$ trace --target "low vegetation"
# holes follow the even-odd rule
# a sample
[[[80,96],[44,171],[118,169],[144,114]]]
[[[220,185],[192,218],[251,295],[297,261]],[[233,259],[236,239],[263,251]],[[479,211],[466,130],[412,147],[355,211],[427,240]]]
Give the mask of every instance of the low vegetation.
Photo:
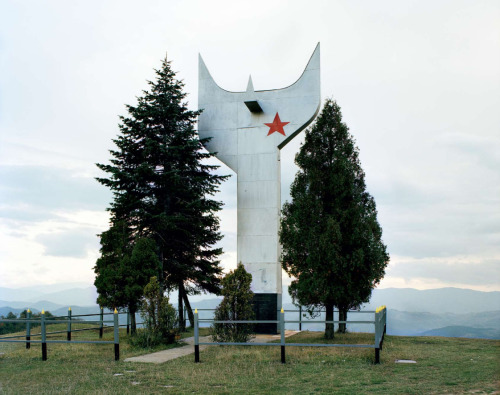
[[[255,320],[255,315],[251,303],[254,295],[251,289],[252,275],[245,270],[244,266],[240,262],[235,270],[229,272],[222,280],[222,288],[221,292],[223,299],[215,310],[214,316],[214,320],[223,321],[248,321]],[[233,323],[214,323],[211,328],[211,334],[214,342],[248,342],[252,337],[253,325],[249,324]]]
[[[0,322],[0,335],[3,335],[13,333],[24,330],[26,327],[24,323],[8,322]],[[27,310],[23,310],[18,317],[14,312],[10,312],[4,317],[3,314],[0,318],[4,318],[9,320],[18,319],[18,318],[25,319],[27,318]],[[49,311],[45,311],[45,318],[49,321],[54,317]],[[41,313],[32,313],[31,316],[32,319],[41,319]],[[34,328],[40,326],[40,323],[31,323],[31,328]]]
[[[355,393],[406,394],[435,393],[494,393],[500,389],[500,341],[426,337],[386,337],[380,365],[374,365],[373,349],[293,347],[286,348],[287,364],[280,364],[280,347],[247,347],[211,346],[201,352],[201,363],[195,365],[193,354],[160,365],[124,362],[125,358],[142,354],[145,352],[130,345],[123,329],[120,346],[121,360],[115,363],[112,345],[84,344],[48,344],[48,361],[42,362],[39,343],[26,350],[23,343],[0,343],[0,380],[0,393],[10,394],[41,393],[103,394],[152,393],[250,393],[267,394],[290,393],[294,394],[323,393],[351,394]],[[334,343],[372,343],[373,334],[346,333],[335,336]],[[322,332],[303,332],[286,340],[292,342],[325,342]],[[74,338],[97,339],[97,333],[92,331],[74,333]],[[395,359],[415,359],[417,364],[396,364]],[[105,340],[112,340],[112,331],[105,331]],[[172,346],[158,346],[154,351]],[[203,328],[202,336],[208,329]]]
[[[144,289],[143,296],[140,307],[140,312],[144,325],[144,329],[139,329],[131,339],[132,344],[143,348],[147,348],[162,344],[169,344],[174,343],[176,335],[179,335],[178,318],[177,312],[169,302],[168,297],[165,297],[160,284],[154,275]]]

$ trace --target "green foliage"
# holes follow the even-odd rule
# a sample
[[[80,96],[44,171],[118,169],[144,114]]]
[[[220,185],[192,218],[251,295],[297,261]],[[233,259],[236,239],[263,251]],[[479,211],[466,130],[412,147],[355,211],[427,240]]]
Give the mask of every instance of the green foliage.
[[[175,342],[175,336],[178,332],[177,324],[178,320],[177,314],[174,308],[169,302],[169,298],[165,297],[162,289],[156,277],[151,277],[150,281],[144,289],[144,294],[141,305],[140,313],[144,323],[144,329],[138,331],[137,335],[133,340],[134,344],[141,347],[149,348],[159,344],[169,344]]]
[[[236,269],[228,273],[222,280],[222,294],[224,298],[216,309],[214,315],[214,320],[223,320],[227,321],[242,320],[255,320],[255,315],[252,306],[253,293],[250,287],[252,279],[252,275],[247,272],[240,262]],[[252,336],[253,328],[253,324],[228,324],[224,323],[220,324],[214,323],[211,328],[213,339],[217,342],[247,342]]]
[[[377,213],[374,199],[366,190],[364,175],[359,159],[359,151],[342,118],[340,108],[335,101],[327,100],[323,109],[312,128],[306,131],[305,141],[295,159],[299,169],[291,188],[292,201],[284,204],[281,223],[280,240],[283,247],[282,265],[288,274],[295,277],[288,289],[295,302],[311,307],[327,307],[327,320],[333,319],[334,304],[346,316],[348,310],[368,301],[372,290],[383,278],[389,258],[382,240],[382,230],[377,220]],[[333,337],[333,327],[327,325],[325,337]]]
[[[101,257],[97,260],[94,270],[96,274],[95,285],[99,295],[97,301],[99,305],[110,309],[126,307],[130,309],[131,313],[137,311],[144,287],[148,282],[150,277],[158,274],[160,270],[160,265],[157,254],[155,242],[151,239],[145,238],[139,238],[134,241],[129,237],[130,233],[124,221],[120,221],[112,225],[110,229],[101,234]]]
[[[124,223],[127,230],[127,243],[134,244],[135,240],[146,237],[155,241],[161,268],[158,278],[164,289],[180,288],[183,293],[187,290],[196,293],[203,291],[219,293],[221,270],[218,259],[223,249],[213,247],[222,237],[219,232],[219,219],[215,214],[221,209],[222,203],[209,198],[216,193],[220,184],[226,177],[212,174],[217,167],[206,163],[214,155],[206,152],[194,128],[199,112],[188,110],[183,91],[183,83],[176,79],[169,62],[164,61],[160,70],[156,70],[157,80],[149,83],[150,91],[144,91],[136,106],[127,106],[128,116],[120,118],[120,133],[114,141],[118,149],[110,151],[112,158],[110,164],[96,164],[99,168],[108,174],[108,178],[97,178],[99,182],[110,188],[114,196],[110,209],[113,224]]]
[[[26,323],[22,322],[17,323],[17,322],[12,323],[4,322],[0,322],[0,335],[11,333],[20,332],[26,332]],[[12,312],[8,312],[7,316],[0,316],[0,318],[12,320],[13,319],[27,319],[27,310],[23,310],[18,316]],[[47,322],[54,317],[53,314],[48,311],[44,311]],[[31,313],[31,319],[41,319],[41,313]],[[39,327],[42,324],[36,323],[30,323],[30,327],[33,328]]]
[[[25,330],[26,328],[26,324],[22,323],[18,323],[0,322],[0,335],[5,334],[12,333]],[[12,312],[8,312],[7,316],[1,316],[2,319],[17,319],[17,315]]]

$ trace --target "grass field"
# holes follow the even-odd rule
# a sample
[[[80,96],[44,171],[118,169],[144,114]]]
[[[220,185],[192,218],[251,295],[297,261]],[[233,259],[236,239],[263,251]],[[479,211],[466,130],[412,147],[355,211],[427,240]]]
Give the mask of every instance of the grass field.
[[[301,394],[322,393],[361,394],[500,393],[500,341],[428,337],[386,337],[380,365],[374,365],[374,349],[290,347],[286,350],[287,364],[280,364],[280,347],[233,347],[211,346],[201,353],[201,363],[194,364],[194,354],[159,365],[123,362],[126,357],[144,354],[145,351],[131,347],[123,330],[120,343],[121,361],[114,362],[113,345],[83,344],[48,344],[48,361],[41,361],[41,344],[33,344],[30,350],[26,350],[24,344],[0,343],[0,384],[0,394],[56,394],[67,393],[76,394],[181,393],[252,394]],[[373,334],[352,334],[336,335],[335,343],[373,343]],[[303,332],[287,339],[287,342],[324,342],[321,332]],[[97,332],[85,331],[73,335],[74,339],[97,339]],[[417,364],[396,364],[395,359],[414,359]],[[105,333],[105,340],[112,340],[112,331]]]

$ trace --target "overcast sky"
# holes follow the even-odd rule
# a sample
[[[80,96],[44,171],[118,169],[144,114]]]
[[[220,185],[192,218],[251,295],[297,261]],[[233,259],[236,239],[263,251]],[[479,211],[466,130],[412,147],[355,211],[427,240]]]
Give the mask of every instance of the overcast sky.
[[[317,43],[321,42],[321,98],[334,97],[342,109],[344,118],[359,147],[369,192],[374,196],[391,261],[380,287],[413,287],[421,289],[451,286],[481,290],[500,290],[500,1],[242,1],[1,1],[0,6],[0,286],[13,287],[78,281],[92,284],[99,247],[97,234],[107,229],[110,192],[92,178],[100,174],[94,163],[107,163],[118,129],[118,115],[125,115],[125,104],[134,105],[166,54],[179,78],[184,80],[190,108],[197,109],[198,69],[197,57],[200,52],[215,81],[226,90],[245,91],[250,73],[256,90],[288,87],[300,76]],[[225,183],[218,198],[226,203],[222,216],[224,266],[231,269],[236,263],[236,177]],[[299,136],[282,151],[282,201],[289,199],[289,186],[297,169],[292,161],[304,136]],[[229,168],[222,166],[221,173],[230,174]]]

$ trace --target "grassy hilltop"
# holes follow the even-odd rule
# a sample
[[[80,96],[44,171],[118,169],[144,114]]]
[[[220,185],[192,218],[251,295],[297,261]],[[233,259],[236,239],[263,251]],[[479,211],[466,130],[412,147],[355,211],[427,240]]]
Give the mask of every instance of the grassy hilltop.
[[[75,344],[48,344],[48,361],[42,362],[39,343],[26,350],[23,344],[0,343],[0,388],[0,394],[26,394],[31,393],[54,394],[66,393],[79,394],[97,393],[101,394],[154,393],[205,393],[232,394],[236,393],[269,394],[291,393],[296,394],[323,393],[355,394],[364,393],[398,394],[457,393],[493,393],[500,390],[500,341],[427,337],[386,337],[380,365],[373,365],[374,351],[370,349],[286,347],[287,364],[280,364],[280,347],[226,347],[212,346],[201,353],[201,363],[195,364],[193,355],[157,365],[123,362],[128,357],[143,354],[142,350],[135,349],[128,344],[126,335],[121,333],[121,361],[114,362],[113,345]],[[335,343],[373,343],[373,334],[352,334],[336,335]],[[287,342],[324,342],[320,332],[303,332],[287,339]],[[73,338],[97,339],[97,334],[78,332]],[[395,359],[414,359],[418,364],[395,364]],[[105,338],[112,339],[112,333],[106,333]]]

